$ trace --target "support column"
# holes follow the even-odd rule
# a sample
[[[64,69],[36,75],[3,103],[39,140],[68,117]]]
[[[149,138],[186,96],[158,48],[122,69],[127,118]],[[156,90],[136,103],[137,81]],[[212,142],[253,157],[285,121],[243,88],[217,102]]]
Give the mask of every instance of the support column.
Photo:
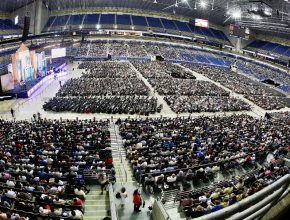
[[[48,10],[45,6],[43,2],[43,0],[35,0],[34,5],[34,12],[33,16],[35,16],[31,19],[34,19],[34,26],[32,32],[36,35],[40,34],[42,31],[47,21],[49,14]]]
[[[242,42],[241,44],[241,38],[237,38],[235,48],[237,52],[241,52],[241,46]]]

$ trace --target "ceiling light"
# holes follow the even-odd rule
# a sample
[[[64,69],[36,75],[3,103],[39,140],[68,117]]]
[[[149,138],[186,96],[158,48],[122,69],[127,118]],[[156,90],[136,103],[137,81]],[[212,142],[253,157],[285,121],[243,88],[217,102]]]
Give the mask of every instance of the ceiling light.
[[[157,3],[157,0],[153,0],[155,1],[152,3]]]
[[[232,17],[235,19],[237,19],[241,18],[242,14],[241,16],[241,11],[237,11],[239,10],[235,11],[232,13]]]
[[[260,15],[257,15],[253,14],[252,17],[254,20],[261,20],[262,19]]]
[[[202,0],[200,3],[201,8],[206,8],[207,4],[207,2]]]

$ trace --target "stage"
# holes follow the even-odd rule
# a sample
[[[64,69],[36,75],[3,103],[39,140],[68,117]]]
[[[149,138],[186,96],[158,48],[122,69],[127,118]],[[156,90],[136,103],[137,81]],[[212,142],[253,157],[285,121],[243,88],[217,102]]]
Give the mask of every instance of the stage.
[[[13,90],[11,90],[4,92],[4,96],[9,96],[17,98],[27,98],[31,97],[34,92],[35,92],[43,85],[49,80],[63,76],[67,74],[67,71],[63,71],[65,72],[61,72],[48,75],[44,77],[38,78],[34,80],[29,81],[24,85],[17,84]],[[64,64],[60,66],[63,68],[67,65]]]

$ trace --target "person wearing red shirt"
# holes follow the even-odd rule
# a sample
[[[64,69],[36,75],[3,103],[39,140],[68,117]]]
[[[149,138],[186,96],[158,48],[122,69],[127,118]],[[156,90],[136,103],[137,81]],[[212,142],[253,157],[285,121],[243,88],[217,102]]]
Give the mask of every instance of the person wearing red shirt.
[[[82,206],[83,204],[82,200],[78,198],[74,198],[72,201],[72,205],[75,206]]]
[[[141,210],[139,209],[142,203],[142,199],[138,191],[138,189],[136,189],[133,194],[133,195],[134,211],[136,212],[140,212]]]

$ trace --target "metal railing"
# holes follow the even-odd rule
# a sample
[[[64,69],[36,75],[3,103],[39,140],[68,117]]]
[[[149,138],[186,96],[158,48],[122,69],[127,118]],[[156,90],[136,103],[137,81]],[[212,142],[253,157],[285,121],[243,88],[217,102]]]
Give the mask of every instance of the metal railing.
[[[117,220],[119,219],[118,214],[115,203],[115,198],[113,188],[111,182],[108,186],[109,192],[110,209],[111,215],[111,220]]]
[[[120,149],[120,144],[118,136],[117,138],[117,133],[116,126],[114,122],[114,121],[112,121],[113,123],[115,135],[115,139],[118,146],[119,157],[121,162],[121,166],[122,165],[125,176],[125,181],[123,182],[127,182],[127,178],[128,180],[127,175],[128,177],[127,173],[127,172],[124,165],[122,155]],[[113,118],[111,119],[113,120]],[[122,143],[121,144],[122,146]]]
[[[155,200],[153,204],[152,215],[152,219],[155,220],[172,220],[172,219],[163,206],[161,202],[162,201],[156,200]]]
[[[272,184],[266,187],[260,191],[250,196],[235,204],[228,207],[222,209],[216,212],[211,213],[195,219],[198,220],[223,220],[227,219],[234,220],[246,220],[244,219],[250,220],[262,217],[274,205],[280,200],[286,196],[290,191],[289,187],[290,181],[290,175],[289,173]]]

